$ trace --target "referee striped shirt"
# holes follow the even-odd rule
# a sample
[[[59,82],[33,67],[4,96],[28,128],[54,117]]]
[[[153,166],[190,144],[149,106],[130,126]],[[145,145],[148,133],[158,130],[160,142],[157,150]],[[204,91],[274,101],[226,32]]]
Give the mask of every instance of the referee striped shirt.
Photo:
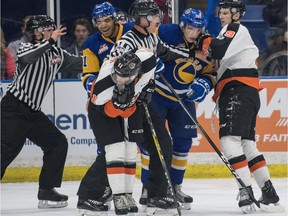
[[[64,50],[53,45],[56,42],[51,38],[48,40],[44,40],[40,43],[34,45],[30,43],[22,43],[17,53],[18,60],[15,73],[14,78],[12,82],[8,87],[7,92],[14,95],[15,97],[28,106],[33,110],[37,111],[41,109],[41,105],[44,97],[48,91],[53,81],[57,72],[82,72],[82,58],[72,55],[68,53]]]
[[[160,58],[161,60],[166,61],[174,60],[178,58],[185,58],[189,57],[189,49],[185,48],[181,48],[170,45],[168,45],[161,41],[161,40],[156,34],[152,33],[146,34],[148,35],[143,34],[137,30],[133,27],[132,29],[122,36],[112,48],[110,53],[110,57],[113,58],[121,55],[125,52],[132,50],[136,50],[142,48],[146,48],[151,50],[155,55],[155,56]]]

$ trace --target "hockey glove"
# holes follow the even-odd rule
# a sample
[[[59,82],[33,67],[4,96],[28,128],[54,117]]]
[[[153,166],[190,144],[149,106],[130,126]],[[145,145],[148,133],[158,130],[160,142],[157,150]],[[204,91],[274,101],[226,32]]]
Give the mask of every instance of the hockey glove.
[[[151,102],[153,91],[154,93],[155,85],[155,81],[152,79],[150,79],[149,83],[143,88],[140,94],[137,99],[137,104],[141,105],[144,101],[147,104]]]
[[[185,100],[191,102],[193,101],[199,103],[203,101],[208,94],[212,88],[212,84],[211,83],[208,79],[202,78],[195,78],[193,82],[190,86],[190,90],[188,91],[186,95]]]
[[[86,81],[85,88],[87,92],[88,96],[89,98],[90,96],[91,91],[93,84],[93,83],[96,78],[95,76],[89,76]]]
[[[126,109],[131,106],[130,105],[130,104],[133,98],[135,93],[134,88],[134,82],[132,82],[129,84],[124,86],[123,89],[118,87],[119,86],[115,86],[113,92],[112,100],[113,106],[117,109],[125,110]]]
[[[213,38],[209,33],[205,33],[207,34],[203,34],[199,39],[197,45],[197,49],[205,53],[207,53],[209,51],[209,47],[211,42]]]

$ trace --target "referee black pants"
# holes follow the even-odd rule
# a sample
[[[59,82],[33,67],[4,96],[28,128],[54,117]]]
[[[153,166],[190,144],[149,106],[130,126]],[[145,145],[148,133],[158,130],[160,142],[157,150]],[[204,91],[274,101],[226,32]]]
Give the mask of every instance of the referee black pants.
[[[42,111],[34,111],[20,101],[12,95],[8,93],[3,98],[1,102],[1,180],[4,175],[5,171],[8,166],[16,157],[20,152],[24,145],[26,138],[27,138],[41,148],[44,154],[43,159],[43,164],[39,179],[39,188],[47,189],[61,186],[63,171],[67,154],[68,144],[67,139]]]

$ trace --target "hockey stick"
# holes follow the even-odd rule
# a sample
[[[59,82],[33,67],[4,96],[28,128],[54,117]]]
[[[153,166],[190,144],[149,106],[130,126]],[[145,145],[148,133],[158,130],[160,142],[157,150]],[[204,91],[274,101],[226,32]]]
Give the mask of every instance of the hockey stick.
[[[158,74],[176,98],[184,110],[197,127],[199,128],[203,135],[204,136],[215,151],[225,164],[230,171],[234,176],[239,183],[246,191],[249,195],[251,199],[256,205],[259,208],[265,211],[270,212],[279,213],[284,211],[285,209],[281,206],[269,205],[265,205],[257,201],[254,196],[247,188],[236,171],[232,167],[229,162],[220,151],[212,140],[201,125],[200,124],[192,115],[183,102],[179,96],[168,81],[165,78],[162,74]]]
[[[181,216],[181,212],[180,207],[177,202],[175,194],[175,191],[172,185],[172,182],[170,177],[169,174],[162,152],[154,126],[148,109],[146,102],[143,102],[143,106],[145,110],[145,114],[148,122],[154,143],[157,150],[158,155],[161,162],[162,167],[164,171],[165,176],[168,183],[171,188],[172,195],[174,200],[174,204],[176,205],[179,216]]]

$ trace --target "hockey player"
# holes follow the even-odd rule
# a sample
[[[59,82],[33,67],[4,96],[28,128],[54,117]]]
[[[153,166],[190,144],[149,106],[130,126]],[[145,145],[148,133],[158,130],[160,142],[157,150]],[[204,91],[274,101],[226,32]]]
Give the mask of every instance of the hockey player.
[[[154,33],[160,24],[160,19],[161,15],[158,5],[152,1],[148,0],[137,0],[130,6],[129,13],[131,18],[135,24],[134,28],[123,36],[111,50],[111,56],[116,56],[123,52],[126,50],[134,50],[140,47],[145,47],[154,50],[155,54],[164,61],[174,60],[178,58],[189,57],[188,53],[194,56],[194,52],[188,52],[189,48],[177,47],[173,46],[168,49],[168,46],[161,41]],[[143,148],[146,149],[152,159],[150,165],[152,168],[149,176],[150,180],[146,186],[148,193],[147,215],[152,215],[160,209],[165,209],[165,214],[170,213],[174,214],[176,211],[176,207],[174,204],[172,199],[167,198],[167,180],[164,171],[160,169],[161,163],[151,135],[148,122],[145,122],[144,130],[145,140],[142,144]],[[159,139],[159,141],[166,164],[169,170],[172,157],[172,144],[171,139],[165,127],[165,122],[157,116],[152,107],[149,106],[150,113],[152,117],[155,129]],[[182,55],[176,55],[170,52],[182,53]]]
[[[136,53],[132,52],[127,52],[118,58],[105,61],[102,66],[95,84],[91,93],[91,99],[88,106],[88,117],[98,145],[105,149],[106,157],[106,167],[108,179],[113,193],[114,208],[116,215],[125,215],[131,212],[138,212],[137,204],[132,196],[134,182],[136,170],[137,142],[143,141],[143,106],[136,103],[149,102],[154,88],[154,73],[156,66],[156,59],[154,55],[151,51],[143,50],[138,50]]]
[[[245,12],[245,6],[242,0],[222,0],[219,4],[218,13],[223,27],[217,39],[213,39],[210,46],[212,58],[220,60],[220,67],[218,71],[216,89],[212,100],[217,101],[219,107],[220,143],[224,154],[227,158],[232,167],[236,170],[241,179],[253,195],[250,177],[250,171],[262,192],[262,196],[259,200],[262,204],[267,205],[272,204],[277,205],[279,198],[272,184],[264,156],[257,148],[255,141],[255,130],[257,113],[260,107],[260,101],[258,92],[262,89],[258,75],[257,66],[257,60],[259,52],[252,39],[247,28],[240,24],[240,20]],[[255,205],[244,188],[239,185],[239,206],[244,213],[251,213],[255,211]]]
[[[32,35],[35,31],[39,31],[43,36],[41,42],[34,45],[31,43],[22,43],[17,53],[18,58],[16,71],[12,82],[8,87],[7,93],[3,98],[1,102],[1,180],[8,165],[14,160],[21,150],[27,138],[41,148],[44,154],[43,159],[43,165],[39,179],[39,186],[38,197],[39,201],[38,208],[58,208],[67,206],[68,196],[59,193],[53,188],[61,186],[63,171],[67,153],[68,145],[66,138],[41,110],[41,104],[52,83],[55,76],[59,71],[74,72],[80,72],[82,67],[82,58],[71,55],[62,49],[54,45],[61,35],[65,35],[66,28],[60,26],[56,28],[53,20],[48,15],[36,15],[29,18],[26,25],[26,31]]]
[[[133,23],[128,23],[123,25],[118,23],[116,19],[116,12],[114,7],[108,2],[95,5],[92,12],[92,20],[94,27],[100,30],[88,37],[83,46],[83,63],[82,82],[88,94],[87,107],[90,99],[90,92],[93,81],[94,83],[98,76],[100,68],[115,42],[120,39],[122,35],[132,28]],[[106,172],[106,168],[105,153],[102,147],[98,146],[97,153],[97,157],[95,161],[91,166],[81,181],[77,194],[78,198],[77,208],[79,209],[79,215],[83,214],[87,211],[97,211],[108,210],[109,205],[112,198],[112,193],[108,183]],[[104,206],[106,203],[108,206]]]
[[[160,10],[157,4],[150,0],[138,0],[133,3],[130,8],[130,12],[133,16],[135,25],[132,30],[128,32],[114,45],[113,50],[111,54],[112,58],[122,55],[126,51],[132,50],[134,51],[141,47],[150,49],[154,51],[156,55],[158,55],[165,60],[170,60],[175,59],[179,57],[188,57],[189,53],[188,49],[170,47],[165,44],[154,34],[151,33],[154,32],[161,22],[160,18],[161,16]],[[105,178],[106,172],[105,164],[100,166],[96,161],[95,165],[99,165],[96,172],[95,171],[89,175],[93,177],[85,179],[90,183],[90,187],[86,186],[82,187],[85,191],[89,193],[89,189],[94,187],[98,187],[102,185],[106,186],[105,182]],[[101,199],[104,189],[103,189],[99,196],[100,190],[96,190],[98,199],[92,202],[99,204],[99,199]],[[168,135],[163,137],[169,141],[160,142],[166,144],[170,141],[169,135],[166,130],[162,132]],[[165,178],[163,172],[156,173],[163,178]],[[94,205],[95,207],[94,211],[101,211],[98,207]],[[167,155],[172,155],[172,152],[167,152]],[[101,155],[104,157],[103,161],[105,162],[105,155],[103,154]],[[156,148],[154,155],[157,155]],[[87,89],[91,88],[87,84]],[[97,160],[99,160],[100,155],[98,155]],[[90,200],[84,200],[85,203]],[[87,77],[91,77],[90,73]],[[167,184],[166,179],[164,183]],[[101,208],[102,210],[107,208]],[[91,65],[92,62],[87,66]],[[87,82],[88,84],[92,82]],[[160,165],[160,160],[158,164]]]
[[[203,54],[201,51],[205,42],[204,38],[210,39],[204,34],[204,29],[206,25],[206,20],[204,15],[200,10],[189,8],[184,11],[180,19],[180,25],[174,24],[163,24],[158,29],[158,34],[161,39],[168,44],[176,46],[185,47],[193,50],[196,54],[196,58],[179,58],[176,60],[165,62],[165,68],[163,75],[175,90],[196,120],[195,102],[199,103],[202,102],[213,87],[215,83],[216,72],[213,61],[207,57],[207,51]],[[186,168],[188,158],[188,154],[192,144],[192,138],[197,137],[197,131],[196,126],[188,116],[175,97],[160,77],[156,78],[156,87],[152,99],[151,105],[156,111],[158,115],[164,122],[167,120],[173,145],[173,152],[170,176],[174,188],[177,201],[180,202],[182,207],[187,210],[191,208],[192,197],[182,192],[181,188]],[[141,149],[142,157],[142,173],[141,178],[143,185],[147,183],[149,172],[149,154],[145,149]],[[144,186],[142,195],[139,201],[141,205],[146,205],[147,201],[146,188]],[[197,49],[195,47],[196,42],[199,42]]]

